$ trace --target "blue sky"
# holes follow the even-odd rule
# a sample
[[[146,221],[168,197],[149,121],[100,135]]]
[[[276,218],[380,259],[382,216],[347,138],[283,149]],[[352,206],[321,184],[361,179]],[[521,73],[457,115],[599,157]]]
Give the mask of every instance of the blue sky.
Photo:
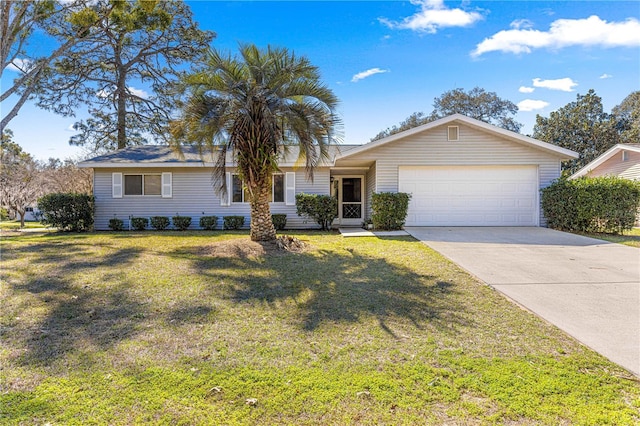
[[[479,86],[519,105],[518,121],[524,123],[522,133],[531,134],[537,113],[545,116],[593,88],[602,99],[607,112],[633,91],[640,89],[640,2],[552,1],[417,1],[336,1],[240,2],[194,1],[189,3],[200,26],[218,33],[212,47],[233,52],[240,42],[286,47],[308,58],[320,68],[323,80],[339,97],[345,144],[365,143],[381,130],[398,123],[415,111],[431,112],[434,98],[449,90]],[[74,119],[56,116],[27,105],[9,125],[18,143],[28,152],[41,159],[52,157],[64,158],[81,154],[81,150],[67,145]],[[13,75],[4,73],[3,87]]]

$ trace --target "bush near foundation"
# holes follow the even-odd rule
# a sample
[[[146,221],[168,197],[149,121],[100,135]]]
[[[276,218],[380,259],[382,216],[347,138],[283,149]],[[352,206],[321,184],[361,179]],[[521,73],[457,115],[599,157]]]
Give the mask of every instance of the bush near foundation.
[[[328,195],[298,193],[296,196],[296,204],[297,214],[313,220],[320,225],[322,230],[329,230],[331,227],[333,222],[337,216],[338,204],[337,199]]]
[[[605,177],[584,177],[572,180],[562,178],[554,182],[548,187],[541,190],[541,202],[543,211],[549,227],[560,230],[574,232],[619,233],[633,228],[640,205],[640,182],[611,176]]]
[[[398,230],[402,228],[406,220],[408,210],[408,206],[411,195],[406,193],[381,192],[372,194],[372,214],[371,218],[375,229],[388,230]]]

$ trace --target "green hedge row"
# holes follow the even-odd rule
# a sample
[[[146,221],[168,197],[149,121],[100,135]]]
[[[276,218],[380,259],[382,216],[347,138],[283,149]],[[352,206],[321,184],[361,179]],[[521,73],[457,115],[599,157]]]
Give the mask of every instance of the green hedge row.
[[[640,207],[640,182],[633,181],[617,177],[583,177],[574,180],[560,179],[541,191],[541,202],[543,211],[549,227],[560,230],[576,232],[591,232],[620,233],[633,227]]]

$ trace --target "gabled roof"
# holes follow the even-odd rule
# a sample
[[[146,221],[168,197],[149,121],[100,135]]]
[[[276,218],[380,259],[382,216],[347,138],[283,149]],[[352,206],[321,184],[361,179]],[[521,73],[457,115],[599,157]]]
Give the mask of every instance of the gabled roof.
[[[551,144],[517,133],[459,114],[454,114],[402,132],[365,144],[342,154],[337,158],[342,159],[350,157],[371,149],[373,149],[419,133],[424,132],[442,125],[451,124],[458,122],[483,131],[490,132],[520,144],[536,148],[556,155],[563,159],[571,159],[580,156],[576,152]]]
[[[569,179],[573,179],[587,175],[591,171],[595,169],[614,156],[618,153],[622,151],[630,151],[640,153],[640,144],[616,144],[608,150],[569,177]]]
[[[143,145],[124,148],[80,162],[78,167],[91,168],[124,168],[169,167],[211,167],[215,165],[216,157],[210,150],[201,152],[194,146],[183,146],[182,155],[167,145]],[[299,151],[297,146],[289,146],[287,151],[279,162],[280,167],[304,165],[298,162]],[[335,157],[341,153],[357,147],[357,145],[329,145],[329,159],[322,164],[329,166],[333,164]],[[227,167],[234,167],[232,153],[227,153]]]

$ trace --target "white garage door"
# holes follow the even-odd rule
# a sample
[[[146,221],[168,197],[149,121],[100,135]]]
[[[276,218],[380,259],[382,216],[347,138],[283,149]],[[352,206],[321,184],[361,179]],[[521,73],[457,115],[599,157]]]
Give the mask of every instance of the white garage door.
[[[412,194],[405,226],[538,226],[538,175],[536,166],[401,166],[399,170],[399,191]]]

